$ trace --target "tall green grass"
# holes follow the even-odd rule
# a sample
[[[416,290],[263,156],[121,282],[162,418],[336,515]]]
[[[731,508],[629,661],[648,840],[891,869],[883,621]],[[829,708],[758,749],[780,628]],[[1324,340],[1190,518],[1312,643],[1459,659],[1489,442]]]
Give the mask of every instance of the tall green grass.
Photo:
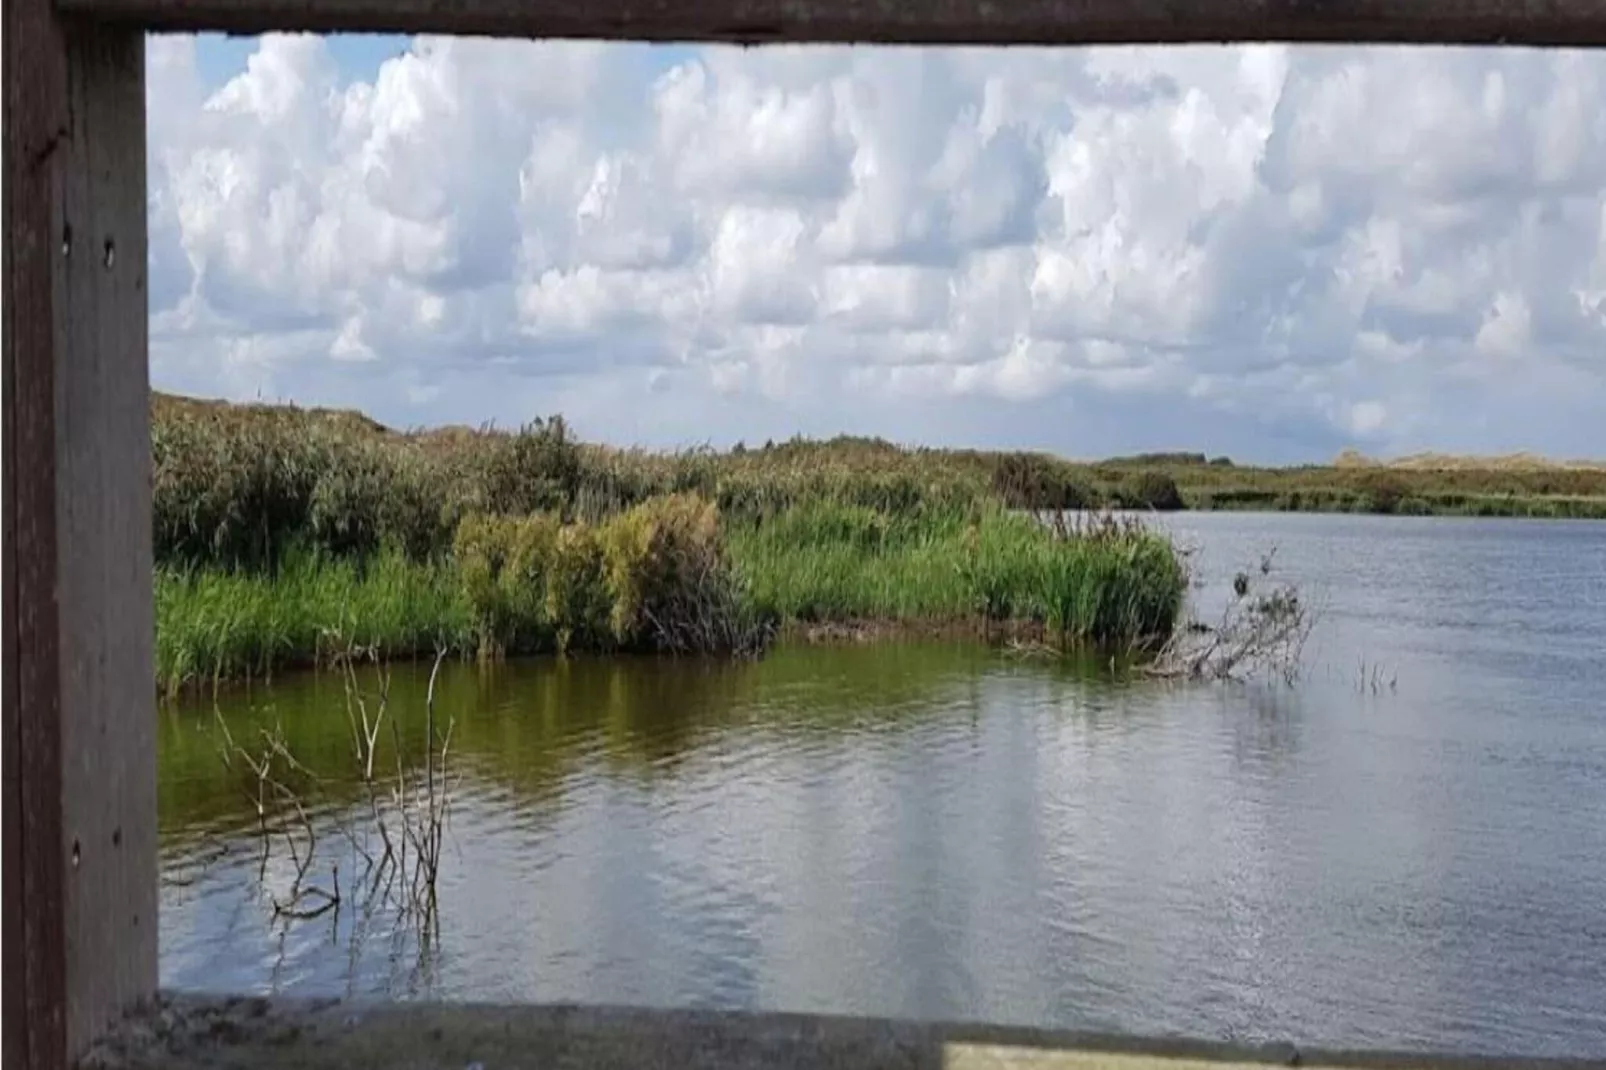
[[[894,515],[861,506],[816,502],[771,517],[722,524],[713,504],[691,494],[651,500],[597,524],[537,513],[525,517],[469,516],[460,524],[452,553],[423,563],[389,550],[359,562],[323,554],[293,553],[274,571],[161,568],[156,575],[158,681],[168,689],[221,678],[263,677],[287,665],[313,663],[353,642],[397,657],[445,648],[489,657],[547,651],[741,653],[762,649],[780,622],[888,622],[1031,621],[1065,642],[1128,645],[1169,635],[1179,615],[1185,583],[1181,563],[1169,542],[1133,524],[1095,523],[1067,531],[1001,508]]]
[[[649,501],[599,523],[565,522],[548,513],[520,516],[470,515],[461,521],[451,554],[420,562],[392,549],[360,560],[313,552],[292,552],[272,570],[159,567],[155,575],[158,683],[169,691],[200,681],[268,676],[283,666],[315,664],[353,644],[399,658],[438,649],[484,656],[571,650],[730,654],[755,651],[773,635],[773,621],[754,611],[727,556],[714,505],[690,495],[671,495]]]
[[[578,441],[561,418],[537,419],[511,431],[459,428],[397,433],[357,414],[260,405],[235,406],[156,395],[152,410],[154,546],[157,560],[166,565],[270,570],[286,555],[308,547],[342,558],[365,558],[386,549],[423,562],[448,555],[462,519],[475,514],[524,515],[537,511],[593,524],[670,493],[690,493],[714,501],[728,522],[764,521],[813,504],[862,508],[903,517],[935,518],[997,507],[1033,511],[1114,507],[1139,510],[1222,509],[1504,516],[1606,517],[1606,468],[1415,469],[1354,466],[1249,467],[1191,454],[1152,454],[1092,463],[1073,462],[1041,453],[909,448],[876,439],[845,437],[665,453],[617,449]]]
[[[299,552],[288,556],[274,572],[225,571],[220,569],[159,567],[155,575],[156,633],[156,673],[159,686],[172,690],[194,682],[226,678],[261,678],[285,666],[306,665],[331,652],[330,643],[372,645],[395,657],[431,651],[440,643],[455,651],[469,649],[474,637],[473,612],[453,568],[445,564],[412,562],[393,552],[361,562]]]
[[[665,495],[691,493],[713,501],[728,520],[764,520],[812,503],[865,508],[901,516],[938,516],[995,506],[1041,510],[1103,505],[1166,509],[1183,504],[1174,479],[1161,472],[1102,472],[1095,478],[1083,467],[1041,454],[908,449],[875,440],[842,438],[821,442],[799,440],[721,453],[705,449],[663,455],[580,443],[560,417],[534,421],[512,431],[455,428],[418,433],[393,432],[356,415],[280,407],[210,404],[158,395],[152,405],[154,548],[163,564],[272,569],[284,555],[309,547],[331,555],[362,558],[387,549],[421,562],[448,554],[461,521],[472,514],[525,515],[535,512],[595,523]]]
[[[1186,582],[1181,562],[1170,542],[1133,524],[1094,523],[1081,530],[1057,531],[1037,519],[993,508],[971,517],[953,514],[906,521],[867,509],[818,504],[800,507],[770,523],[738,527],[732,534],[731,549],[755,602],[785,619],[800,621],[1034,620],[1062,639],[1107,644],[1133,644],[1170,635],[1181,609]]]

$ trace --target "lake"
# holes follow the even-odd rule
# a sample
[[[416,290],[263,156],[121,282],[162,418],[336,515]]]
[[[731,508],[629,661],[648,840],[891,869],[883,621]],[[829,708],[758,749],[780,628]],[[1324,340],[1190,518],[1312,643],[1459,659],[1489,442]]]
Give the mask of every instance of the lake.
[[[1277,568],[1321,608],[1300,684],[1187,685],[1118,677],[1099,664],[1033,660],[953,641],[780,648],[758,663],[720,666],[644,659],[443,666],[436,711],[454,721],[448,758],[455,781],[434,929],[352,905],[309,919],[277,918],[263,888],[284,887],[291,859],[276,845],[264,872],[247,776],[224,767],[211,701],[163,707],[161,728],[162,984],[170,988],[376,997],[619,1003],[863,1014],[1351,1046],[1606,1058],[1606,523],[1292,515],[1176,514],[1161,521],[1197,553],[1201,604],[1218,602],[1233,573],[1275,546]],[[237,741],[275,724],[300,762],[337,780],[352,772],[351,741],[341,677],[325,672],[222,695],[217,706]],[[355,789],[336,783],[308,818],[321,835],[313,874],[340,860],[350,885],[355,861],[334,830],[365,811]],[[396,667],[389,709],[419,739],[428,665]]]

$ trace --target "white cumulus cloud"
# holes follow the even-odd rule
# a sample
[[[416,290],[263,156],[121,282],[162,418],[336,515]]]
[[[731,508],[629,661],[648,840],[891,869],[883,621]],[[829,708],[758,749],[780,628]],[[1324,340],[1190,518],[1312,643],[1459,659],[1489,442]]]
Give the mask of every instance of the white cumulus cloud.
[[[846,431],[932,441],[1030,445],[1085,455],[1145,448],[1190,448],[1272,460],[1321,458],[1342,446],[1606,453],[1596,414],[1606,401],[1606,56],[1570,51],[1225,47],[1041,50],[829,48],[658,50],[644,46],[418,38],[369,77],[351,75],[324,38],[266,36],[232,78],[207,81],[194,37],[153,37],[148,45],[153,378],[166,389],[360,406],[395,424],[521,419],[563,410],[591,437],[661,443]]]

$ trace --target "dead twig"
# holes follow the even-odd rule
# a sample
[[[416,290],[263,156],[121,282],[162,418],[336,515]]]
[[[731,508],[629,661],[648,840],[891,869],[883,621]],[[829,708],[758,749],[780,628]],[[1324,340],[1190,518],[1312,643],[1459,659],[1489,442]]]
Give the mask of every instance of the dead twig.
[[[1177,629],[1153,660],[1143,667],[1147,674],[1164,678],[1194,680],[1243,680],[1262,673],[1274,674],[1290,686],[1296,683],[1302,670],[1303,652],[1318,615],[1292,584],[1280,584],[1263,591],[1259,586],[1272,575],[1275,549],[1262,557],[1255,577],[1242,570],[1233,577],[1233,593],[1217,625],[1209,626],[1192,619]]]
[[[262,850],[257,879],[266,890],[269,863],[275,841],[282,841],[292,867],[284,890],[266,892],[275,918],[301,922],[339,911],[343,903],[338,860],[330,865],[328,884],[311,881],[322,841],[314,816],[346,811],[348,819],[335,818],[337,833],[361,862],[355,886],[363,913],[389,908],[401,917],[418,917],[421,934],[434,934],[437,884],[451,794],[447,763],[455,720],[449,719],[443,734],[438,728],[434,704],[439,672],[447,651],[438,649],[426,695],[426,740],[421,792],[415,785],[398,719],[390,714],[390,672],[377,650],[348,643],[330,656],[329,662],[342,676],[355,771],[363,793],[369,833],[359,833],[346,802],[337,807],[311,805],[311,797],[327,785],[292,753],[280,725],[260,730],[257,745],[248,748],[237,740],[214,704],[225,766],[240,771],[244,791],[255,809]],[[388,726],[394,761],[392,777],[380,778],[378,746]],[[371,664],[376,679],[372,691],[364,688],[358,669],[361,662]],[[378,836],[378,847],[370,849],[370,834]]]

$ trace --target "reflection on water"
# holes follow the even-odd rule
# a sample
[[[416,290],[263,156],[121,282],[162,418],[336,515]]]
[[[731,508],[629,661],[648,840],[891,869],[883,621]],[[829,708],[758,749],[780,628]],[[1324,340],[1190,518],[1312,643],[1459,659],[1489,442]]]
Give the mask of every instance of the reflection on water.
[[[1606,675],[1606,526],[1189,515],[1175,521],[1223,572],[1271,543],[1293,575],[1327,598],[1305,687],[1188,688],[1112,679],[1091,667],[1018,660],[967,645],[904,644],[781,650],[753,666],[638,660],[449,667],[438,685],[438,708],[455,717],[451,764],[460,775],[440,889],[441,933],[428,950],[392,918],[348,910],[307,923],[275,924],[257,889],[256,815],[218,757],[209,705],[166,710],[162,728],[163,984],[184,988],[781,1009],[992,1021],[1332,1044],[1606,1056]],[[279,724],[301,760],[336,780],[316,821],[332,829],[356,800],[340,680],[306,675],[224,703],[231,728]],[[391,705],[417,743],[427,667],[397,668]],[[1359,663],[1381,663],[1398,690],[1357,686]]]

